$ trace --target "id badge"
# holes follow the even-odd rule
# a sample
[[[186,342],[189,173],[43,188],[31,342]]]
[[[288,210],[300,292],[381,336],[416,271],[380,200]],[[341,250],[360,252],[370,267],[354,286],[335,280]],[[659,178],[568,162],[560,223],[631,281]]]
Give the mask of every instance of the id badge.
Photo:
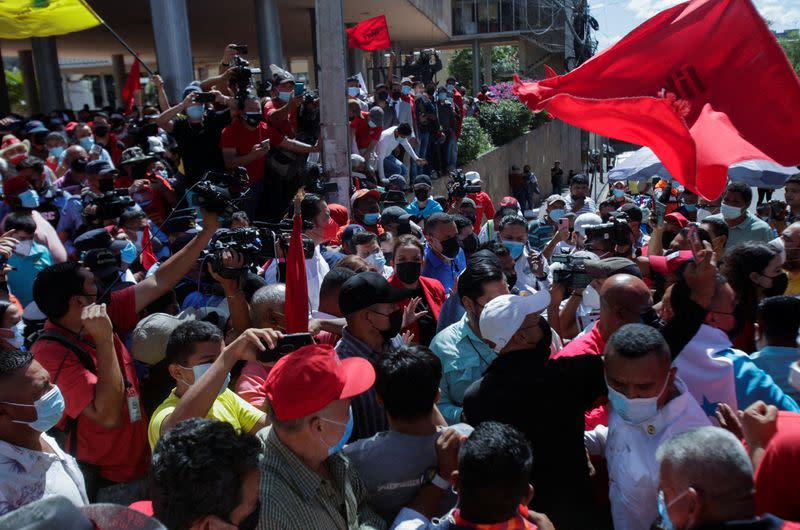
[[[129,413],[130,421],[132,423],[138,422],[142,419],[142,415],[139,397],[133,390],[128,392],[127,401],[127,405]]]

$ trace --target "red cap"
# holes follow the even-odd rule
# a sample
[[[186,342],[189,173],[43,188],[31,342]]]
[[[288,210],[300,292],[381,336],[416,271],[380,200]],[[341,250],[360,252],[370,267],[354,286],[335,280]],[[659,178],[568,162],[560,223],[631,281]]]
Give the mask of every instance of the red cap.
[[[25,178],[17,176],[3,181],[3,192],[6,197],[11,196],[15,196],[24,191],[31,188],[30,184]]]
[[[664,217],[665,222],[671,222],[679,226],[681,229],[686,227],[689,222],[682,214],[677,212],[674,212],[669,214]]]
[[[682,265],[691,260],[693,260],[693,255],[691,251],[677,251],[664,256],[649,256],[649,260],[651,268],[653,271],[663,275],[671,274],[678,270]]]
[[[329,203],[328,205],[330,212],[331,217],[336,223],[339,227],[347,225],[349,223],[348,216],[347,208],[342,205],[334,203]]]
[[[369,189],[363,188],[356,191],[351,197],[351,206],[353,206],[357,200],[366,197],[373,197],[376,201],[380,201],[381,197],[381,193],[376,189]]]
[[[72,132],[78,124],[77,122],[71,121],[66,124],[65,129],[68,132]]]
[[[359,357],[340,359],[331,345],[309,345],[301,348],[281,358],[270,371],[264,385],[265,390],[275,416],[278,420],[285,421],[301,418],[321,410],[334,401],[349,398],[365,392],[375,383],[375,373],[372,364],[365,359]]]
[[[509,196],[505,196],[507,197],[503,197],[499,204],[501,208],[502,207],[510,206],[515,207],[519,207],[519,204],[516,198]]]

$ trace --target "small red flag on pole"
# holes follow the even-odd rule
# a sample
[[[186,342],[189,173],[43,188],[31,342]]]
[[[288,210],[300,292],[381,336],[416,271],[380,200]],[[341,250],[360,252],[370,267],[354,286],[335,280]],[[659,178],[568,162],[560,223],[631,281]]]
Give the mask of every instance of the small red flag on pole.
[[[139,61],[135,59],[134,60],[122,91],[122,98],[126,108],[126,112],[131,112],[132,109],[135,103],[135,98],[136,92],[141,90],[140,71]]]
[[[347,29],[348,41],[348,47],[371,51],[391,48],[390,37],[385,15],[380,15],[360,22],[353,27]]]
[[[285,309],[286,333],[299,333],[308,332],[309,308],[308,288],[302,236],[302,219],[299,209],[299,203],[301,199],[296,197],[292,231],[286,263],[286,294]]]

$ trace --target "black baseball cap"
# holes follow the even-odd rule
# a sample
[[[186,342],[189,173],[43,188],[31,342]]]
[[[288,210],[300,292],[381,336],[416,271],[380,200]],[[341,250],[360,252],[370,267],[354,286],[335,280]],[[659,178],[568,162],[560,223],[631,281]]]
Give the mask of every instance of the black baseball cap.
[[[641,279],[642,275],[638,266],[631,260],[621,257],[611,257],[600,260],[585,261],[586,272],[595,279],[603,279],[608,278],[616,274],[627,274],[635,276]]]
[[[108,231],[103,228],[97,228],[99,229],[90,230],[75,238],[74,245],[77,251],[84,252],[94,249],[108,249],[112,243],[112,238]]]
[[[432,185],[430,177],[426,175],[418,175],[414,180],[413,185],[415,189],[418,186],[427,186],[428,189],[431,189]]]
[[[97,248],[87,251],[83,259],[84,265],[88,268],[100,279],[106,279],[113,276],[118,273],[120,264],[114,252],[108,249],[102,248]]]
[[[408,213],[402,208],[398,206],[391,206],[384,209],[381,213],[381,224],[386,225],[396,222],[403,216]]]
[[[630,221],[637,222],[641,222],[643,219],[643,214],[641,209],[636,205],[632,203],[627,203],[619,208],[619,211],[625,213]]]
[[[348,279],[342,286],[339,293],[339,304],[342,312],[345,316],[367,308],[375,304],[384,303],[395,303],[411,297],[414,291],[393,287],[381,274],[374,272],[362,272]]]

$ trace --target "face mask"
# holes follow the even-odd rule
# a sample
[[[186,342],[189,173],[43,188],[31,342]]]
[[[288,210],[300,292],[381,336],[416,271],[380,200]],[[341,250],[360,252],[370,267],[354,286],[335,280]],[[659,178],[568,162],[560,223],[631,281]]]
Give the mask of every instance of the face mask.
[[[551,221],[556,222],[560,219],[565,215],[565,210],[563,209],[558,208],[558,209],[551,210],[549,214],[548,214]]]
[[[24,338],[23,331],[24,327],[24,323],[21,319],[13,328],[1,328],[6,331],[13,333],[13,337],[4,337],[3,339],[15,348],[20,350],[24,344]]]
[[[447,97],[447,94],[443,93],[439,93],[437,96],[438,100],[441,101],[445,101]]]
[[[441,242],[442,250],[442,254],[447,258],[452,260],[458,255],[460,248],[459,242],[457,236],[454,236]]]
[[[108,134],[109,130],[109,128],[105,126],[97,126],[94,130],[94,134],[99,137],[104,137]]]
[[[502,241],[503,245],[510,253],[513,259],[516,260],[522,255],[524,250],[525,244],[521,242],[513,241],[506,241]]]
[[[37,208],[40,204],[39,196],[37,192],[31,189],[32,190],[27,190],[19,194],[18,197],[23,208]]]
[[[206,363],[197,365],[191,368],[194,375],[194,381],[195,383],[209,370],[213,363]],[[225,380],[218,393],[219,396],[227,389],[231,379],[230,373],[228,373]],[[189,370],[190,368],[179,365],[178,366],[184,369]],[[188,386],[193,386],[184,380],[183,382]]]
[[[451,84],[447,84],[446,87],[448,93],[453,93],[455,86]]]
[[[387,317],[389,321],[389,328],[385,330],[378,330],[385,341],[389,341],[399,334],[402,329],[402,310],[398,309],[388,315]]]
[[[64,147],[60,146],[58,146],[49,150],[49,154],[50,156],[58,159],[64,151]]]
[[[371,128],[373,128],[377,127],[377,124],[371,120],[368,121],[368,126]]]
[[[279,91],[278,94],[279,99],[283,102],[287,102],[291,99],[292,95],[292,92],[290,91],[287,92]]]
[[[360,92],[360,88],[358,87],[348,87],[347,92],[350,97],[354,97],[358,96]]]
[[[196,120],[200,120],[204,117],[205,109],[203,105],[192,105],[187,108],[187,115],[189,119]]]
[[[169,178],[169,174],[167,170],[160,170],[156,173],[160,176],[165,180]]]
[[[121,251],[121,259],[123,263],[127,264],[131,264],[136,258],[138,253],[135,244],[129,240],[127,240],[126,245]]]
[[[380,218],[380,214],[378,213],[367,213],[363,215],[364,221],[364,223],[371,226],[377,225],[378,222]]]
[[[670,377],[667,377],[661,390],[658,395],[648,398],[628,398],[623,394],[610,387],[606,381],[608,388],[608,398],[615,412],[626,422],[632,424],[638,424],[656,415],[658,411],[658,400],[665,390]]]
[[[46,432],[56,425],[63,415],[65,408],[64,400],[59,388],[54,385],[53,388],[46,393],[32,404],[24,404],[9,402],[5,403],[17,406],[26,407],[34,407],[37,415],[37,419],[31,422],[16,420],[11,421],[15,423],[26,424],[32,429],[39,432]]]
[[[32,247],[32,240],[25,240],[20,242],[15,246],[14,252],[22,256],[27,256],[31,253]]]
[[[396,100],[400,98],[401,94],[401,92],[399,91],[393,91],[392,94],[392,98]]]
[[[764,276],[771,279],[772,283],[771,287],[764,289],[764,293],[766,297],[777,296],[784,294],[788,286],[788,276],[785,272],[781,272],[774,276]]]
[[[428,190],[415,190],[414,194],[418,202],[424,202],[428,200],[430,196],[430,194]]]
[[[402,283],[409,285],[416,283],[420,277],[421,271],[421,263],[417,262],[404,262],[402,263],[397,263],[395,270],[396,274]]]
[[[685,496],[689,492],[688,490],[676,497],[668,504],[666,504],[663,491],[659,491],[657,499],[658,513],[660,518],[660,527],[664,530],[674,530],[674,526],[669,517],[668,512],[668,508],[675,504],[679,500]]]
[[[384,101],[388,99],[388,93],[384,92],[378,92],[377,94],[377,98],[382,101]]]
[[[720,208],[720,212],[725,220],[732,220],[737,218],[742,215],[742,209],[737,207],[736,207],[723,203]]]
[[[616,189],[612,189],[612,193],[615,198],[622,198],[624,195],[624,190],[614,188]]]
[[[256,113],[245,113],[245,121],[248,125],[252,127],[256,127],[263,119],[262,113],[254,112]]]
[[[366,261],[372,265],[376,268],[378,273],[383,273],[384,268],[386,263],[384,256],[381,252],[375,252],[366,258]]]
[[[697,211],[697,222],[701,222],[713,214],[710,211],[706,209],[698,208]]]
[[[91,136],[87,136],[80,139],[78,143],[82,147],[87,151],[91,150],[95,143],[94,140]]]
[[[683,205],[685,210],[690,213],[697,211],[697,205],[695,204],[685,204]]]
[[[412,87],[407,86],[403,86],[402,89],[402,94],[407,95],[411,94],[413,90]]]
[[[86,167],[87,163],[86,159],[81,158],[77,158],[71,162],[70,166],[73,171],[81,173],[85,172]]]
[[[332,455],[340,451],[348,441],[352,433],[354,423],[352,409],[351,407],[349,410],[349,418],[347,424],[321,417],[319,419],[335,424],[345,426],[345,430],[341,438],[335,445],[328,448],[328,456]],[[323,443],[326,445],[323,439]]]
[[[462,248],[464,249],[465,253],[470,254],[476,252],[480,244],[478,237],[473,233],[471,233],[464,238],[461,243]]]
[[[593,286],[589,285],[584,289],[583,294],[583,304],[588,307],[594,309],[600,309],[600,298],[599,294]]]
[[[517,275],[514,273],[503,272],[509,289],[511,289],[516,285],[517,281]]]

